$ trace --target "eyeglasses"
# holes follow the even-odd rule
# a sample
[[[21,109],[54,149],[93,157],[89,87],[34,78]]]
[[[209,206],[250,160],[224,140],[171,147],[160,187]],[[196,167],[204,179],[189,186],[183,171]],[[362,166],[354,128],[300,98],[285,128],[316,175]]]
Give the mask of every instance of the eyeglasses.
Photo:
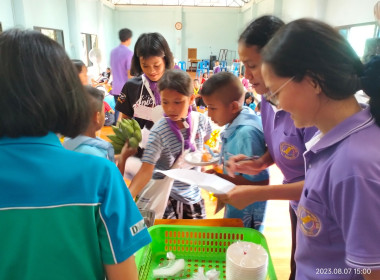
[[[263,94],[263,96],[267,102],[268,102],[274,106],[277,107],[279,106],[279,101],[276,97],[280,91],[282,89],[296,77],[294,76],[293,76],[290,78],[279,87],[276,91],[272,92],[268,91],[270,92]]]

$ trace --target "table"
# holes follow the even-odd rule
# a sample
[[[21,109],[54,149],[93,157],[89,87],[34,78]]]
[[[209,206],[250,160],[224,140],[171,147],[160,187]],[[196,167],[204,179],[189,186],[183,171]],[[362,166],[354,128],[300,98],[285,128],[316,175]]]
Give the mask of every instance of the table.
[[[197,65],[200,60],[196,59],[190,59],[189,62],[190,63],[189,67],[189,71],[196,71],[197,67]],[[192,65],[196,64],[195,65],[195,66]],[[194,69],[196,70],[193,70]]]

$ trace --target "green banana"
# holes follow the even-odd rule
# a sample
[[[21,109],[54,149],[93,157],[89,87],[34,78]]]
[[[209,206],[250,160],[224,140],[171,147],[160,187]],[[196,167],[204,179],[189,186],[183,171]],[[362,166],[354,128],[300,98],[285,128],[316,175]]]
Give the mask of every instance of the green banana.
[[[128,124],[132,124],[131,121],[131,119],[124,119],[123,117],[122,122],[123,123]]]
[[[126,138],[126,137],[119,128],[120,127],[115,126],[111,126],[113,130],[117,137],[121,139],[121,140],[125,142]]]
[[[114,149],[115,154],[120,154],[123,147],[123,145],[118,144],[114,142],[111,142],[112,145]]]
[[[112,144],[114,148],[115,154],[120,154],[126,140],[128,139],[130,148],[137,148],[142,139],[141,129],[139,123],[134,119],[123,119],[118,122],[116,126],[111,126],[113,131],[114,131],[115,135],[106,135],[111,140],[111,144]]]
[[[133,135],[139,143],[142,139],[142,137],[141,130],[135,130]]]
[[[141,130],[139,123],[134,119],[132,119],[134,130],[139,129]]]
[[[125,142],[114,134],[110,134],[112,135],[107,135],[107,136],[113,143],[121,145],[124,145]]]
[[[139,142],[135,137],[131,137],[130,139],[129,137],[129,146],[132,148],[137,148],[139,143]]]
[[[129,139],[129,138],[133,136],[134,130],[132,126],[131,125],[124,122],[124,123],[121,124],[121,129],[124,136]]]

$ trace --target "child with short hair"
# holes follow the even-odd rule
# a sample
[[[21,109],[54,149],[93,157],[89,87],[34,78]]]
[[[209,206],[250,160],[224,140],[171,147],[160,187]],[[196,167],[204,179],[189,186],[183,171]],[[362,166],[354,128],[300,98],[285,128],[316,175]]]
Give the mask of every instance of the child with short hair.
[[[208,74],[206,73],[204,73],[202,74],[201,85],[203,85],[203,84],[208,78]]]
[[[88,71],[87,67],[82,60],[77,59],[73,59],[71,60],[74,65],[76,69],[81,82],[83,85],[87,85],[89,83],[88,78]]]
[[[192,80],[186,72],[174,69],[172,70],[167,70],[159,82],[158,86],[160,91],[162,107],[165,113],[165,117],[156,122],[154,126],[152,127],[142,159],[142,166],[130,184],[130,191],[133,196],[137,196],[147,184],[151,178],[158,180],[164,177],[161,173],[154,173],[154,169],[166,170],[171,169],[173,165],[178,163],[177,159],[187,150],[193,151],[198,150],[203,150],[203,144],[209,137],[211,133],[211,126],[207,118],[203,115],[190,109],[194,100]],[[204,219],[206,216],[204,203],[199,187],[195,185],[190,185],[178,181],[174,181],[168,201],[162,201],[162,203],[168,203],[163,217],[169,219]]]
[[[96,132],[102,128],[104,124],[105,118],[104,104],[103,101],[104,97],[103,93],[99,90],[90,86],[85,86],[85,90],[88,103],[87,103],[90,109],[90,113],[89,117],[90,121],[88,126],[86,130],[83,134],[78,136],[74,138],[65,138],[63,145],[65,148],[71,150],[87,154],[90,154],[106,158],[114,162],[114,149],[110,143],[96,136]]]
[[[219,60],[216,60],[215,63],[215,65],[213,69],[213,74],[217,74],[217,73],[221,72],[221,70]]]
[[[260,116],[261,118],[261,102],[262,101],[258,102],[257,107],[256,105],[255,111],[256,115]]]
[[[260,156],[264,154],[266,149],[261,121],[251,110],[243,106],[245,91],[238,77],[229,72],[221,72],[210,77],[203,85],[201,92],[204,101],[208,107],[208,115],[214,123],[220,126],[226,126],[221,136],[222,140],[221,156],[224,164],[230,156],[241,154],[245,154],[247,157]],[[226,205],[225,218],[242,218],[245,227],[253,228],[260,231],[263,231],[263,220],[265,215],[266,201],[260,201],[252,204],[241,210],[239,210],[230,205]],[[266,169],[255,175],[238,174],[233,178],[228,176],[224,165],[222,174],[217,175],[236,184],[255,185],[267,185],[269,182],[269,173]]]
[[[246,92],[245,94],[245,98],[244,105],[250,108],[254,111],[255,111],[256,105],[254,101],[254,98],[252,93],[250,92]]]
[[[104,125],[105,119],[104,97],[103,92],[90,86],[85,86],[85,90],[89,108],[89,125],[84,133],[74,138],[65,138],[63,145],[66,149],[87,154],[89,154],[105,158],[115,163],[114,148],[110,143],[96,136],[96,132],[100,130]],[[130,148],[126,143],[119,157],[117,165],[121,173],[124,173],[125,162],[128,157],[134,155],[137,151],[137,149]]]

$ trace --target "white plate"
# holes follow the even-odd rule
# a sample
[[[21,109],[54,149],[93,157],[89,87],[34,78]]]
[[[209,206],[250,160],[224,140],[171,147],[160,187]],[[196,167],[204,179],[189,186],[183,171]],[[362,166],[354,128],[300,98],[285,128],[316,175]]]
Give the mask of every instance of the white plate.
[[[193,152],[191,152],[185,155],[184,160],[188,163],[195,166],[205,166],[214,164],[218,163],[219,159],[219,155],[218,157],[212,157],[210,161],[206,162],[204,162],[200,159],[202,159],[203,152],[197,151]]]

